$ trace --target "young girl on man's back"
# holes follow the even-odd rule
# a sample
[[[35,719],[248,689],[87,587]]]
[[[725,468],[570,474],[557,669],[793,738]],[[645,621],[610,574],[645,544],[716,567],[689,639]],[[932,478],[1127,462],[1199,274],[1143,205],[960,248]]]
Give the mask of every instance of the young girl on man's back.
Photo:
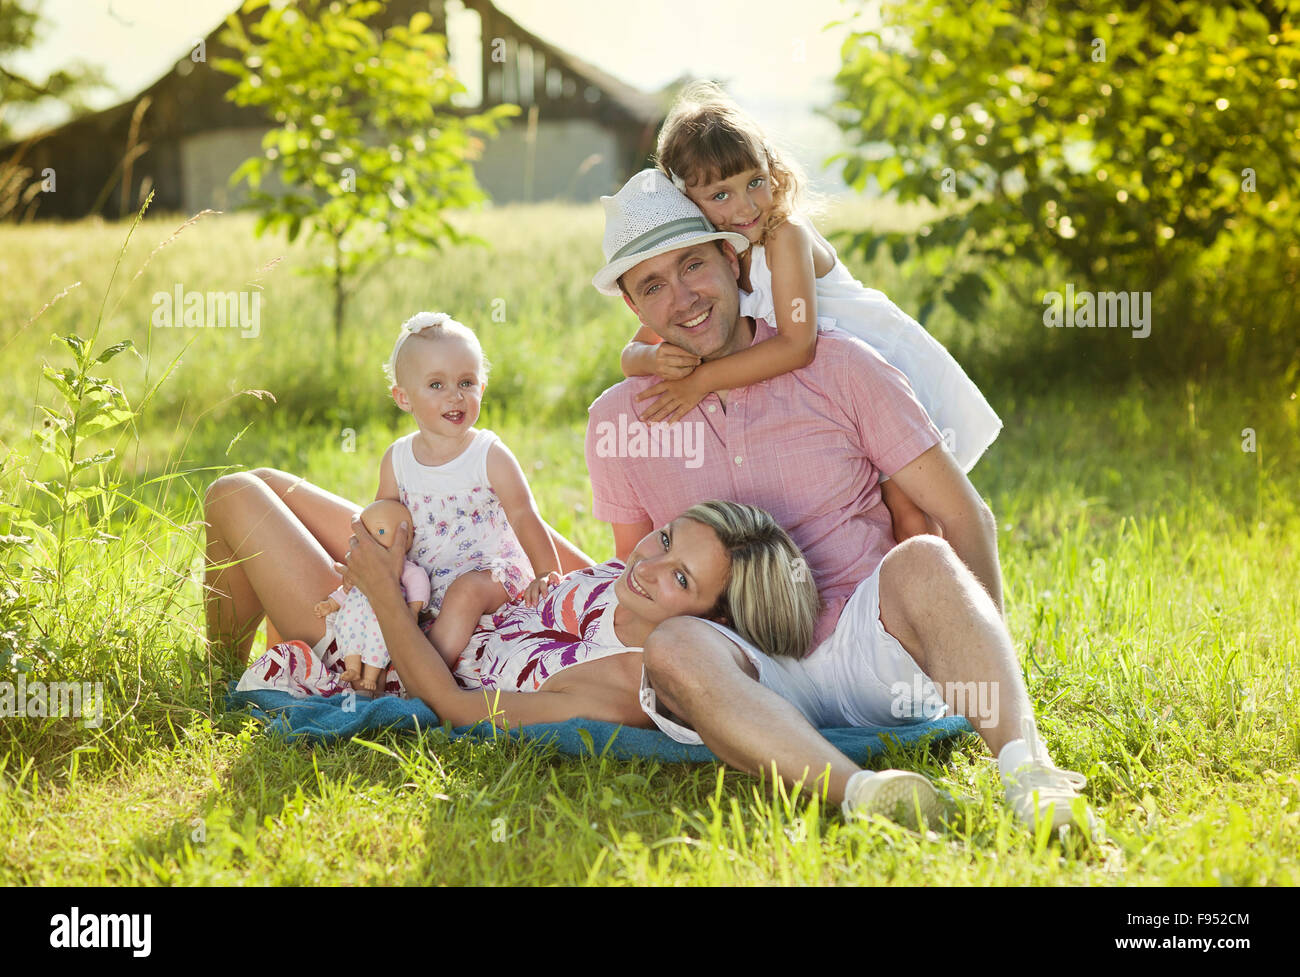
[[[752,294],[742,305],[742,313],[769,320],[778,335],[731,355],[706,363],[642,327],[623,352],[622,363],[626,376],[657,375],[662,381],[639,397],[650,401],[642,421],[677,421],[711,392],[750,385],[810,364],[815,354],[818,316],[833,318],[835,326],[865,341],[906,377],[963,471],[968,471],[996,437],[1002,423],[973,382],[940,343],[878,291],[857,282],[813,224],[796,210],[803,176],[770,144],[756,124],[715,85],[700,82],[684,90],[661,129],[657,150],[659,166],[719,230],[742,234],[752,245],[740,255],[742,287]],[[882,496],[892,514],[897,540],[928,530],[926,515],[888,480],[882,480]]]

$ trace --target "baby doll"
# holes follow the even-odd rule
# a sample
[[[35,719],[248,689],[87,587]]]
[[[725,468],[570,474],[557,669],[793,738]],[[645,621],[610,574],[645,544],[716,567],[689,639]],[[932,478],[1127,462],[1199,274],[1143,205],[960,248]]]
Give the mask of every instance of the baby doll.
[[[314,607],[318,617],[333,615],[331,626],[345,665],[341,679],[369,692],[377,691],[389,660],[380,626],[365,596],[357,589],[346,591],[340,588]],[[414,524],[410,512],[400,501],[382,499],[368,505],[361,513],[362,523],[373,536],[386,546],[391,546],[399,523]],[[408,605],[415,616],[428,604],[432,590],[428,573],[408,558],[404,564],[401,582]]]

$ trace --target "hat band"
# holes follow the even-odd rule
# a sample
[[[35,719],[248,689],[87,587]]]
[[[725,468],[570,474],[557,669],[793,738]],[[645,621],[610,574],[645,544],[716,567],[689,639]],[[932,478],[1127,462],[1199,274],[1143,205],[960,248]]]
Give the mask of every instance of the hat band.
[[[703,217],[696,216],[671,221],[639,236],[626,244],[607,260],[611,263],[634,253],[652,249],[664,241],[690,231],[700,231],[706,233],[713,233],[717,230]]]

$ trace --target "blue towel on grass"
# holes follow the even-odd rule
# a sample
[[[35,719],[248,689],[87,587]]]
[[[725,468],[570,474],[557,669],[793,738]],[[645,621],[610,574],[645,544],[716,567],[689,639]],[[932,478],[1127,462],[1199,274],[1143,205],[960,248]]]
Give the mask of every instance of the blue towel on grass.
[[[286,692],[269,690],[235,691],[232,682],[229,703],[232,708],[249,708],[253,715],[267,722],[268,731],[289,738],[305,738],[313,742],[330,743],[388,729],[407,730],[436,728],[441,725],[435,713],[419,700],[387,696],[372,700],[355,697],[353,711],[344,711],[344,696],[298,699]],[[524,739],[552,740],[561,753],[577,755],[606,753],[620,759],[639,757],[672,762],[709,762],[718,760],[706,746],[681,744],[660,731],[620,726],[602,721],[575,719],[566,722],[528,725],[505,733],[485,723],[452,729],[451,737],[469,736],[482,740],[504,735]],[[964,717],[947,718],[897,727],[826,728],[818,731],[841,752],[860,764],[885,750],[889,740],[905,746],[974,732]]]

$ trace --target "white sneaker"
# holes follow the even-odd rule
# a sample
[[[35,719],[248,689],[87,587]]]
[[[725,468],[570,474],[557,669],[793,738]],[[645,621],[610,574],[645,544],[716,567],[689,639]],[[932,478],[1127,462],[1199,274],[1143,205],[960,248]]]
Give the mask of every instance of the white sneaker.
[[[847,784],[842,809],[847,820],[879,814],[913,829],[918,829],[927,823],[940,821],[945,806],[941,796],[930,781],[917,773],[899,770],[859,771],[852,776]]]
[[[1018,818],[1032,830],[1044,818],[1051,817],[1053,830],[1076,823],[1070,802],[1081,796],[1079,792],[1086,784],[1086,776],[1076,772],[1057,768],[1051,760],[1036,730],[1033,720],[1027,717],[1021,724],[1022,737],[1005,745],[998,757],[999,772],[1006,791],[1007,800]],[[1091,807],[1085,807],[1086,826],[1090,837],[1096,835],[1097,823]]]

